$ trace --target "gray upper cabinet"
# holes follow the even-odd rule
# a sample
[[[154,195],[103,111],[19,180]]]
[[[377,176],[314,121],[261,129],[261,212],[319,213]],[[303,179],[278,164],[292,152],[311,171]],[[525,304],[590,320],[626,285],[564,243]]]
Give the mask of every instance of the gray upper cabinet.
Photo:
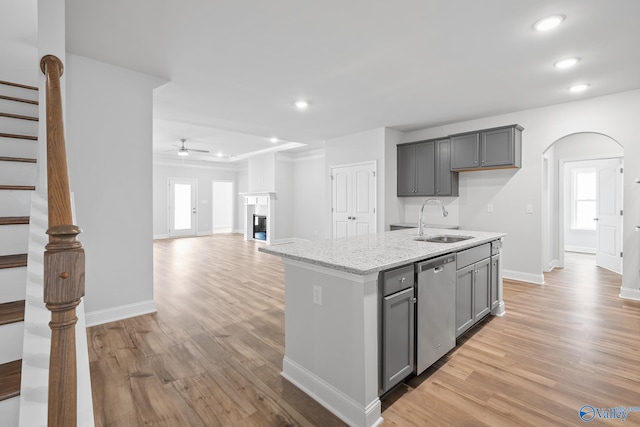
[[[451,170],[468,170],[490,168],[521,168],[521,156],[522,142],[521,133],[523,129],[519,124],[510,126],[451,136]]]
[[[416,185],[416,168],[415,145],[402,145],[397,147],[397,196],[411,196],[415,195]]]
[[[397,151],[398,168],[397,175],[397,196],[426,196],[435,194],[435,179],[434,168],[435,156],[434,141],[419,142],[421,143],[399,145]]]
[[[458,173],[451,171],[451,143],[449,139],[443,139],[435,141],[435,196],[458,196]]]
[[[449,139],[441,139],[398,145],[397,152],[398,167],[397,176],[397,196],[458,196],[458,184],[457,173],[451,171],[451,152]]]
[[[451,137],[451,170],[461,170],[478,168],[479,160],[479,134],[475,132],[470,134],[456,135]]]

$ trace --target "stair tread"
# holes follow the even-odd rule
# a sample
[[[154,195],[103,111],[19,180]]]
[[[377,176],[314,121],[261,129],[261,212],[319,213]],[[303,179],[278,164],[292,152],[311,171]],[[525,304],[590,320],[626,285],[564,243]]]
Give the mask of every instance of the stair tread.
[[[0,304],[0,325],[4,325],[24,321],[25,301],[23,300],[19,301],[15,301]]]
[[[0,225],[8,225],[25,224],[29,224],[30,220],[29,216],[16,216],[12,217],[0,217]]]
[[[4,99],[6,100],[19,102],[31,104],[35,105],[39,105],[39,102],[37,101],[26,99],[8,96],[4,95],[0,95],[0,99]]]
[[[38,140],[37,136],[25,135],[6,133],[0,133],[0,137],[29,140],[36,141]]]
[[[35,190],[35,186],[31,186],[13,185],[0,185],[0,190]]]
[[[31,163],[37,163],[37,160],[33,158],[14,157],[10,157],[0,156],[0,161],[18,162]]]
[[[0,269],[7,268],[12,268],[23,267],[27,266],[27,254],[15,254],[13,255],[8,255],[0,256]]]
[[[21,115],[9,113],[0,112],[0,117],[4,117],[17,119],[33,121],[39,121],[39,117]]]
[[[18,87],[31,90],[38,91],[38,87],[12,82],[11,82],[0,80],[0,84],[11,86]]]
[[[0,401],[9,399],[20,395],[21,374],[22,360],[17,360],[6,363],[0,365]]]

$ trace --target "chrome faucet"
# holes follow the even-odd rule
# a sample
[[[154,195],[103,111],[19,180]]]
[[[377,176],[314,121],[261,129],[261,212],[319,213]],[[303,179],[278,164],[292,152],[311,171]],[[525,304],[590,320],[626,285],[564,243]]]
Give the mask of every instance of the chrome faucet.
[[[444,217],[448,216],[448,212],[445,207],[443,203],[439,199],[431,198],[425,200],[422,204],[419,215],[419,235],[421,238],[424,234],[423,213],[424,209],[427,204],[435,204],[441,207],[442,212],[442,216]]]

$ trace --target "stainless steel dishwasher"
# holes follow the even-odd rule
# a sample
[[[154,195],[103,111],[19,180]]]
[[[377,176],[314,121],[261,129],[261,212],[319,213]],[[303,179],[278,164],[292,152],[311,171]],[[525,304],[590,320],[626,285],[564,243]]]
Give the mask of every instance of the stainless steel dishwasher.
[[[418,375],[455,347],[455,309],[456,287],[456,254],[451,254],[415,264],[417,304],[416,311],[416,353],[415,374]]]

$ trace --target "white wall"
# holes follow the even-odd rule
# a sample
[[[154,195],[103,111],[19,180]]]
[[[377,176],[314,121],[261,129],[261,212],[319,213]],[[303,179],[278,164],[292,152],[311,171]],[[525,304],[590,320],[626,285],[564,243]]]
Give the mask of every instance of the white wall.
[[[272,152],[248,158],[248,192],[272,192],[275,188],[275,175],[276,153]]]
[[[293,166],[293,232],[293,236],[298,239],[317,240],[324,237],[331,232],[326,230],[325,218],[327,210],[330,210],[330,205],[326,205],[325,190],[326,171],[324,150],[319,150],[294,159]]]
[[[102,320],[115,317],[125,317],[155,310],[153,302],[152,215],[152,90],[165,82],[157,78],[68,53],[65,67],[67,104],[66,130],[71,191],[74,191],[77,221],[83,232],[79,237],[86,251],[86,317],[99,314]]]
[[[153,238],[165,238],[169,236],[168,221],[168,178],[177,178],[194,179],[198,181],[196,235],[203,235],[212,234],[212,181],[216,180],[237,182],[237,173],[233,166],[220,165],[220,166],[196,163],[190,163],[179,160],[173,161],[162,159],[154,159],[153,166]],[[234,197],[233,203],[237,202]],[[237,227],[237,223],[232,226]]]
[[[377,219],[377,231],[382,232],[389,228],[385,221],[386,162],[385,158],[386,150],[385,142],[386,134],[384,127],[371,130],[332,139],[325,142],[326,152],[325,183],[325,206],[331,207],[331,186],[330,171],[332,167],[343,165],[372,161],[376,161],[377,177],[377,201],[376,205]],[[331,215],[330,208],[325,215],[325,238],[330,238],[332,234]]]
[[[385,197],[384,222],[384,231],[390,231],[390,224],[405,222],[405,204],[402,198],[396,197],[397,189],[397,146],[401,141],[403,137],[403,133],[393,129],[385,128],[384,157],[384,193]]]
[[[236,201],[236,210],[234,226],[234,232],[239,233],[244,233],[244,229],[246,222],[246,210],[244,197],[240,196],[239,193],[244,193],[248,192],[248,170],[247,163],[239,166],[237,172]]]
[[[212,184],[212,200],[211,204],[212,214],[212,228],[213,232],[229,232],[233,230],[234,212],[236,200],[233,181],[214,181]]]
[[[640,176],[640,145],[638,141],[640,125],[637,119],[640,115],[640,91],[636,90],[612,95],[507,114],[411,132],[406,134],[403,142],[407,142],[439,137],[456,133],[517,123],[523,126],[523,161],[521,169],[460,173],[460,224],[468,228],[506,232],[503,256],[505,276],[539,283],[543,281],[543,246],[547,244],[547,233],[541,233],[543,224],[541,210],[543,206],[542,176],[543,152],[556,141],[568,135],[584,132],[600,133],[611,137],[624,147],[625,160],[624,197],[625,203],[624,232],[624,250],[625,256],[622,295],[640,298],[640,236],[632,230],[640,217],[640,187],[634,180]],[[526,204],[533,204],[533,214],[525,214]],[[489,203],[494,204],[494,212],[488,214],[485,206]]]
[[[276,153],[274,170],[275,190],[277,199],[275,203],[275,233],[272,241],[276,242],[279,240],[290,240],[293,236],[293,206],[294,202],[293,193],[293,160],[289,157],[280,153]]]

